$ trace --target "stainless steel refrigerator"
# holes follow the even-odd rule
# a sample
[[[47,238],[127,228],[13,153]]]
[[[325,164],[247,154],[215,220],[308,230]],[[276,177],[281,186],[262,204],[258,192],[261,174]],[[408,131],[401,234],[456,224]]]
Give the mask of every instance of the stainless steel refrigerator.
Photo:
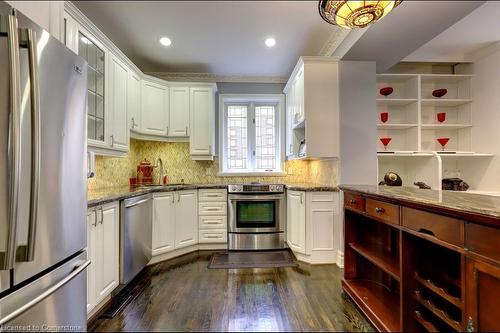
[[[0,1],[0,331],[16,329],[29,330],[55,329],[64,330],[86,330],[86,268],[89,264],[86,254],[86,101],[87,63],[18,11],[14,17],[12,7]]]

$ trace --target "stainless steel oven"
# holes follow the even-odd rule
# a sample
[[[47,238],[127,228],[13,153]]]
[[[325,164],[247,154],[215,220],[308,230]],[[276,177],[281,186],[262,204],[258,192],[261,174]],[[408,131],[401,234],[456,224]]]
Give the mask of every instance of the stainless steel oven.
[[[285,247],[285,236],[286,206],[284,190],[284,186],[279,184],[240,184],[238,185],[229,185],[228,190],[228,246],[229,250],[260,250],[277,249]]]

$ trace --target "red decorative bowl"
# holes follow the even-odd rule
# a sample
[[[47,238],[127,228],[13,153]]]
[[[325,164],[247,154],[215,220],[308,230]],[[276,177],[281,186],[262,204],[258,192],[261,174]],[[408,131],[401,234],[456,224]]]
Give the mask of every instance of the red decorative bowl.
[[[391,87],[385,87],[381,88],[379,92],[380,92],[380,94],[384,96],[388,96],[393,93],[394,89]]]
[[[435,98],[440,98],[446,95],[448,91],[447,90],[447,89],[442,88],[444,89],[437,89],[432,92],[432,96],[437,97]]]

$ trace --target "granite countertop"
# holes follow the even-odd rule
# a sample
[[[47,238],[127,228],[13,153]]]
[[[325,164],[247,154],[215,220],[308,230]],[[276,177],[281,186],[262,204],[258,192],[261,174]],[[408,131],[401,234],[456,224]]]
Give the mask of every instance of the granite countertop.
[[[87,197],[88,203],[88,207],[99,205],[111,202],[130,198],[141,195],[150,193],[175,191],[179,190],[202,189],[226,189],[228,185],[226,184],[187,184],[185,185],[178,185],[138,187],[123,186],[88,190]],[[305,183],[295,184],[285,184],[286,188],[290,190],[303,191],[338,191],[337,186],[328,186],[316,184]]]
[[[353,191],[369,195],[379,196],[405,202],[428,205],[432,207],[439,208],[452,212],[462,213],[474,215],[478,215],[489,218],[500,219],[500,196],[478,194],[454,191],[425,190],[412,187],[398,187],[380,186],[358,185],[342,185],[338,187],[345,191]]]

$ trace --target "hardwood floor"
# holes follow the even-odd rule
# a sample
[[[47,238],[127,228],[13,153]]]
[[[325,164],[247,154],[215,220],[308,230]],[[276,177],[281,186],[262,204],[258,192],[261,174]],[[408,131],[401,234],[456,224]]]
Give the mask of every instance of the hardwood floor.
[[[302,264],[298,267],[290,268],[254,269],[207,269],[210,252],[197,252],[174,260],[150,266],[142,276],[141,282],[136,287],[137,297],[112,319],[98,319],[89,323],[88,331],[374,331],[372,327],[357,310],[353,303],[342,296],[341,283],[341,271],[336,265],[312,265]]]

